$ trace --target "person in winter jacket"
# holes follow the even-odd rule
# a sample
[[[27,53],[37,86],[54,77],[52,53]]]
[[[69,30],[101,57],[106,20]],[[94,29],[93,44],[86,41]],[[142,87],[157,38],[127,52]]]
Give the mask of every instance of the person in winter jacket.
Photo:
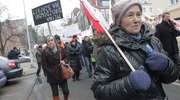
[[[12,47],[14,48],[8,53],[8,59],[18,59],[18,57],[20,53],[20,52],[16,47]]]
[[[99,41],[98,45],[100,49],[97,54],[97,59],[95,72],[94,77],[95,78],[91,88],[93,92],[96,99],[99,100],[166,100],[167,97],[162,86],[162,83],[168,84],[175,81],[177,78],[177,70],[174,64],[165,54],[160,41],[156,38],[146,25],[141,22],[142,8],[141,4],[132,0],[122,0],[124,1],[119,0],[112,8],[112,12],[113,18],[114,23],[109,30],[114,39],[117,44],[122,50],[129,61],[135,69],[135,71],[132,71],[121,55],[117,50],[110,40],[109,40],[105,34],[103,36],[99,37]]]
[[[166,12],[165,12],[162,17],[163,17],[163,21],[159,24],[156,27],[156,34],[154,34],[158,37],[162,44],[164,49],[168,54],[168,58],[169,57],[173,60],[175,64],[177,64],[179,71],[179,80],[180,78],[180,59],[178,45],[176,38],[176,37],[180,36],[180,32],[176,29],[175,25],[175,21],[174,23],[173,19],[171,19],[170,13]]]
[[[59,35],[55,35],[54,38],[55,38],[55,42],[62,48],[65,48],[65,45],[63,41],[61,41],[61,39]]]
[[[68,100],[69,92],[68,84],[66,79],[63,78],[60,62],[64,61],[66,58],[67,57],[65,52],[64,49],[59,47],[55,42],[55,40],[53,36],[48,36],[46,41],[47,45],[46,49],[45,47],[42,54],[42,56],[43,68],[47,76],[47,81],[50,85],[52,91],[53,99],[54,100],[60,100],[59,93],[59,89],[57,88],[61,87],[62,89],[63,94],[64,98],[64,100]]]
[[[38,68],[36,74],[38,76],[39,76],[42,66],[42,46],[40,45],[38,45],[36,54],[35,54],[38,66]],[[44,75],[46,76],[45,72]]]
[[[73,81],[79,81],[80,72],[82,68],[81,69],[80,58],[81,57],[80,54],[81,56],[80,52],[81,54],[80,45],[79,46],[78,41],[75,39],[72,39],[69,46],[68,47],[68,60],[70,63],[70,65],[75,73],[73,77]]]
[[[84,59],[85,65],[86,68],[90,78],[92,75],[92,66],[91,59],[91,55],[93,51],[93,47],[91,43],[90,39],[87,35],[86,37],[85,35],[84,40],[82,43],[82,48],[83,50],[82,51]]]

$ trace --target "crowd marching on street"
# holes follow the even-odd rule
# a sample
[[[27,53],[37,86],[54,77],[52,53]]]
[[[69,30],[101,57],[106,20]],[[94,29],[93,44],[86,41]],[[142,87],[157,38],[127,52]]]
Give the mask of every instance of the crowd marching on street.
[[[169,84],[176,81],[176,80],[180,79],[180,61],[178,45],[176,37],[180,36],[180,32],[175,26],[176,22],[172,19],[170,13],[164,12],[161,17],[162,21],[155,26],[153,30],[149,24],[141,20],[143,10],[141,4],[132,0],[131,1],[123,0],[124,1],[119,0],[111,9],[113,18],[113,23],[108,31],[113,38],[117,46],[110,40],[108,35],[104,32],[104,33],[97,34],[97,30],[93,26],[92,30],[93,36],[85,36],[80,42],[77,35],[73,35],[71,40],[67,42],[62,41],[60,35],[49,35],[46,37],[45,44],[47,45],[39,44],[36,47],[36,56],[38,67],[36,75],[38,77],[40,77],[40,72],[43,72],[51,89],[52,95],[53,100],[60,100],[61,96],[59,94],[59,88],[61,88],[63,95],[64,100],[69,100],[69,94],[72,92],[68,85],[68,79],[74,82],[81,81],[81,73],[82,69],[85,69],[88,75],[93,81],[91,88],[92,91],[96,100],[168,100],[168,97],[163,89],[162,84]],[[64,78],[62,66],[66,66],[70,67],[73,71],[73,76],[69,78]],[[16,57],[18,54],[17,48],[14,48],[9,54],[8,56],[10,59]],[[116,48],[120,48],[125,56],[125,57],[121,54],[119,52]],[[129,62],[134,68],[130,68]],[[129,60],[124,60],[127,58]]]

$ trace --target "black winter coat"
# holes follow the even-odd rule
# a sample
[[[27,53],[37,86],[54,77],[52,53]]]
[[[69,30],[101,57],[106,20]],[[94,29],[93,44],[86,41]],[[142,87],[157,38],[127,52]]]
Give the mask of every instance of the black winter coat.
[[[160,40],[162,43],[164,50],[167,51],[167,52],[170,57],[174,57],[172,56],[179,51],[178,48],[176,37],[180,35],[180,31],[179,33],[172,24],[168,24],[167,22],[163,21],[161,22],[163,23],[158,24],[156,27],[156,35]]]
[[[42,50],[41,49],[37,49],[37,51],[35,55],[36,57],[37,63],[42,63]]]
[[[60,52],[61,54],[61,60],[65,60],[66,58],[66,54],[63,48],[61,48],[57,46],[57,51],[58,52],[54,53],[51,48],[48,47],[43,50],[42,57],[42,64],[44,65],[42,65],[44,72],[47,76],[47,82],[50,83],[60,83],[64,80],[63,78],[61,69],[60,64]]]
[[[8,54],[8,59],[18,59],[19,53],[20,55],[20,51],[16,50],[11,50]]]
[[[91,55],[93,51],[93,47],[90,41],[83,41],[82,44],[82,51],[83,55],[87,57],[91,57]]]
[[[81,66],[80,61],[81,49],[79,44],[77,42],[77,44],[73,46],[71,43],[70,46],[68,48],[68,60],[70,63],[70,65],[74,71],[78,71],[82,69]]]
[[[94,95],[97,100],[164,100],[165,96],[166,96],[162,86],[162,83],[170,83],[176,80],[177,78],[177,71],[172,61],[169,61],[169,67],[170,65],[168,72],[164,73],[153,72],[149,70],[148,69],[144,64],[146,57],[147,57],[145,48],[145,44],[149,43],[154,49],[155,50],[162,53],[164,52],[161,46],[161,44],[159,40],[151,34],[149,30],[143,25],[142,26],[141,30],[142,36],[141,40],[137,41],[135,40],[131,37],[124,31],[117,26],[113,26],[111,30],[113,35],[116,42],[123,51],[127,58],[133,66],[135,69],[139,69],[139,66],[143,65],[145,66],[144,70],[149,74],[152,80],[151,87],[146,91],[138,92],[133,89],[128,78],[129,73],[130,74],[131,70],[125,61],[110,41],[107,41],[104,37],[104,42],[103,44],[103,39],[100,39],[100,49],[98,52],[97,58],[97,62],[94,77],[94,82],[91,89],[93,90]]]

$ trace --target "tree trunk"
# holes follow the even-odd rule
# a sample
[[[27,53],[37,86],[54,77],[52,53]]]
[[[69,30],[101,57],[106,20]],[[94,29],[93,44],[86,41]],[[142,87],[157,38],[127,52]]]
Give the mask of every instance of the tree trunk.
[[[0,51],[2,56],[5,56],[5,52],[4,48],[0,48],[2,49]]]

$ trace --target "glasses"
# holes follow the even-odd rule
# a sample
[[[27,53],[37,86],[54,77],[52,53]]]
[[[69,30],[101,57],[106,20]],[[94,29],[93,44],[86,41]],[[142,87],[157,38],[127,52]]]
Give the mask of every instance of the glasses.
[[[124,17],[129,19],[132,20],[136,18],[141,18],[142,14],[143,13],[137,12],[139,13],[129,13],[124,16]]]

